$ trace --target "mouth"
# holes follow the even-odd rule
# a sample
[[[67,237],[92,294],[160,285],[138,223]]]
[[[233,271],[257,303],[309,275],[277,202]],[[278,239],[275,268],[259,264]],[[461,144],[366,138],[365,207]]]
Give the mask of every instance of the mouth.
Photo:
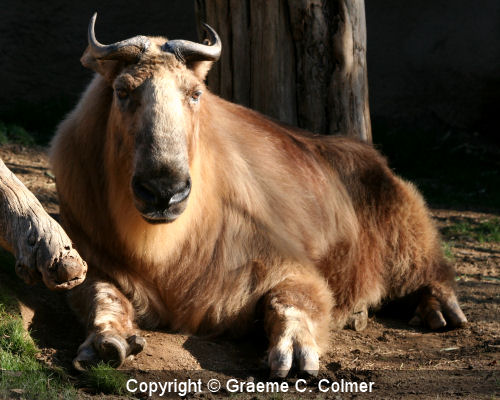
[[[173,207],[163,210],[152,209],[141,204],[136,203],[135,205],[141,216],[147,223],[156,225],[157,224],[162,224],[171,223],[175,221],[183,212],[186,207],[186,204],[178,204]]]
[[[153,216],[151,213],[147,214],[146,215],[141,213],[142,218],[147,222],[154,225],[157,224],[171,223],[177,219],[179,215],[171,216],[169,215],[167,216],[162,213],[155,213]]]

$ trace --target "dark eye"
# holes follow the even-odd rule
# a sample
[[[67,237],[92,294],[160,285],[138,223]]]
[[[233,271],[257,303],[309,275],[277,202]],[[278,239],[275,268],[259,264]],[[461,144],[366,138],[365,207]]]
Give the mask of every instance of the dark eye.
[[[195,103],[197,103],[199,100],[202,93],[202,91],[198,90],[191,94],[191,98],[190,100]]]
[[[121,100],[124,100],[128,98],[129,94],[125,89],[115,89],[116,96]]]

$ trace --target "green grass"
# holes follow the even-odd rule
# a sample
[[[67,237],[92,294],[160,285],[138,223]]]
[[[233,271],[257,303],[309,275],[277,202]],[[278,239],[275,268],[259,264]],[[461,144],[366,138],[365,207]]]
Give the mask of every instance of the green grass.
[[[20,126],[15,124],[6,124],[0,121],[0,145],[9,143],[13,143],[20,144],[24,146],[32,146],[36,143],[33,135]]]
[[[87,386],[93,388],[97,393],[112,394],[126,394],[126,383],[128,379],[127,375],[103,362],[100,363],[83,373],[82,383]]]
[[[18,355],[27,359],[32,359],[37,353],[37,349],[33,341],[23,327],[22,321],[18,316],[17,318],[0,309],[0,319],[1,323],[0,328],[0,349],[2,357],[8,357],[4,360],[11,359],[10,355]],[[13,369],[17,365],[12,364],[1,363],[3,369]]]
[[[479,242],[500,242],[500,219],[496,218],[491,220],[481,222],[479,225],[477,234]]]
[[[8,143],[9,141],[9,139],[7,135],[7,131],[4,124],[1,121],[0,123],[0,145],[3,145]]]
[[[78,397],[78,387],[86,387],[97,393],[114,394],[123,394],[127,378],[123,373],[104,364],[100,364],[80,376],[80,382],[69,376],[67,372],[60,368],[46,366],[37,359],[39,350],[29,333],[24,329],[17,300],[14,295],[17,290],[22,290],[23,283],[16,275],[14,271],[15,260],[10,253],[0,249],[0,268],[4,277],[13,282],[7,285],[0,285],[0,398],[20,397],[26,399],[74,399]]]
[[[0,383],[0,398],[8,398],[18,395],[26,399],[53,399],[57,398],[70,399],[76,398],[77,391],[69,381],[63,371],[46,367],[35,358],[39,351],[29,333],[25,331],[21,317],[12,312],[12,298],[8,299],[9,295],[1,292],[2,304],[0,304]],[[3,305],[7,302],[8,306]]]
[[[475,240],[481,243],[490,242],[500,242],[500,218],[494,218],[478,222],[465,220],[454,223],[454,224],[443,229],[443,233],[445,236],[459,239]]]
[[[442,241],[442,245],[443,251],[445,257],[449,262],[453,262],[455,258],[454,259],[454,255],[452,251],[452,243],[444,241]]]
[[[33,135],[38,145],[47,145],[54,133],[57,125],[74,106],[78,99],[78,95],[69,96],[47,98],[42,101],[34,102],[14,100],[9,104],[2,105],[0,115],[0,119],[6,123],[20,125]]]
[[[77,389],[71,382],[69,377],[62,369],[50,368],[43,365],[35,358],[39,351],[30,335],[24,330],[21,318],[4,311],[2,306],[0,310],[0,366],[1,370],[0,391],[0,398],[9,397],[16,393],[27,399],[72,399],[77,398]],[[125,386],[128,378],[125,374],[103,363],[99,363],[81,376],[81,380],[78,386],[89,388],[96,393],[113,394],[120,395],[126,392]]]

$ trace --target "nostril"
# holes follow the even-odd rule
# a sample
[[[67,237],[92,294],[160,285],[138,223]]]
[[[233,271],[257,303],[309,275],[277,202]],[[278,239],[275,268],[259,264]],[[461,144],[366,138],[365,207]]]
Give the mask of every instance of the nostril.
[[[147,203],[153,203],[156,201],[157,197],[155,192],[154,189],[145,182],[140,181],[136,179],[134,179],[132,186],[133,187],[133,191],[136,197],[143,201]]]
[[[183,188],[174,194],[173,195],[170,199],[168,205],[171,206],[179,203],[183,201],[189,196],[191,188],[191,181],[189,177]]]

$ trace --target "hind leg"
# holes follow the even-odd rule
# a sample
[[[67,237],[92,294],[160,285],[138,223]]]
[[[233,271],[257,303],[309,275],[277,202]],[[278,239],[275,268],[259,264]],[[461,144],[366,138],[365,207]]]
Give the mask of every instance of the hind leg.
[[[272,377],[285,377],[291,368],[294,359],[299,370],[315,375],[319,372],[319,355],[328,337],[331,309],[331,296],[326,283],[321,277],[304,270],[292,275],[280,283],[267,293],[264,299],[265,308],[264,321],[270,344],[268,360]]]
[[[460,307],[453,289],[447,283],[433,283],[422,289],[422,296],[420,302],[410,323],[412,325],[419,325],[424,324],[433,330],[443,328],[446,326],[459,327],[467,323],[467,319]]]
[[[113,367],[118,367],[123,363],[127,356],[139,353],[145,345],[145,340],[136,333],[136,327],[134,323],[134,311],[130,302],[113,284],[103,281],[88,278],[84,283],[70,292],[69,300],[72,307],[87,326],[87,339],[80,346],[76,357],[73,361],[74,367],[79,370],[85,369],[89,366],[101,360],[110,363]]]

